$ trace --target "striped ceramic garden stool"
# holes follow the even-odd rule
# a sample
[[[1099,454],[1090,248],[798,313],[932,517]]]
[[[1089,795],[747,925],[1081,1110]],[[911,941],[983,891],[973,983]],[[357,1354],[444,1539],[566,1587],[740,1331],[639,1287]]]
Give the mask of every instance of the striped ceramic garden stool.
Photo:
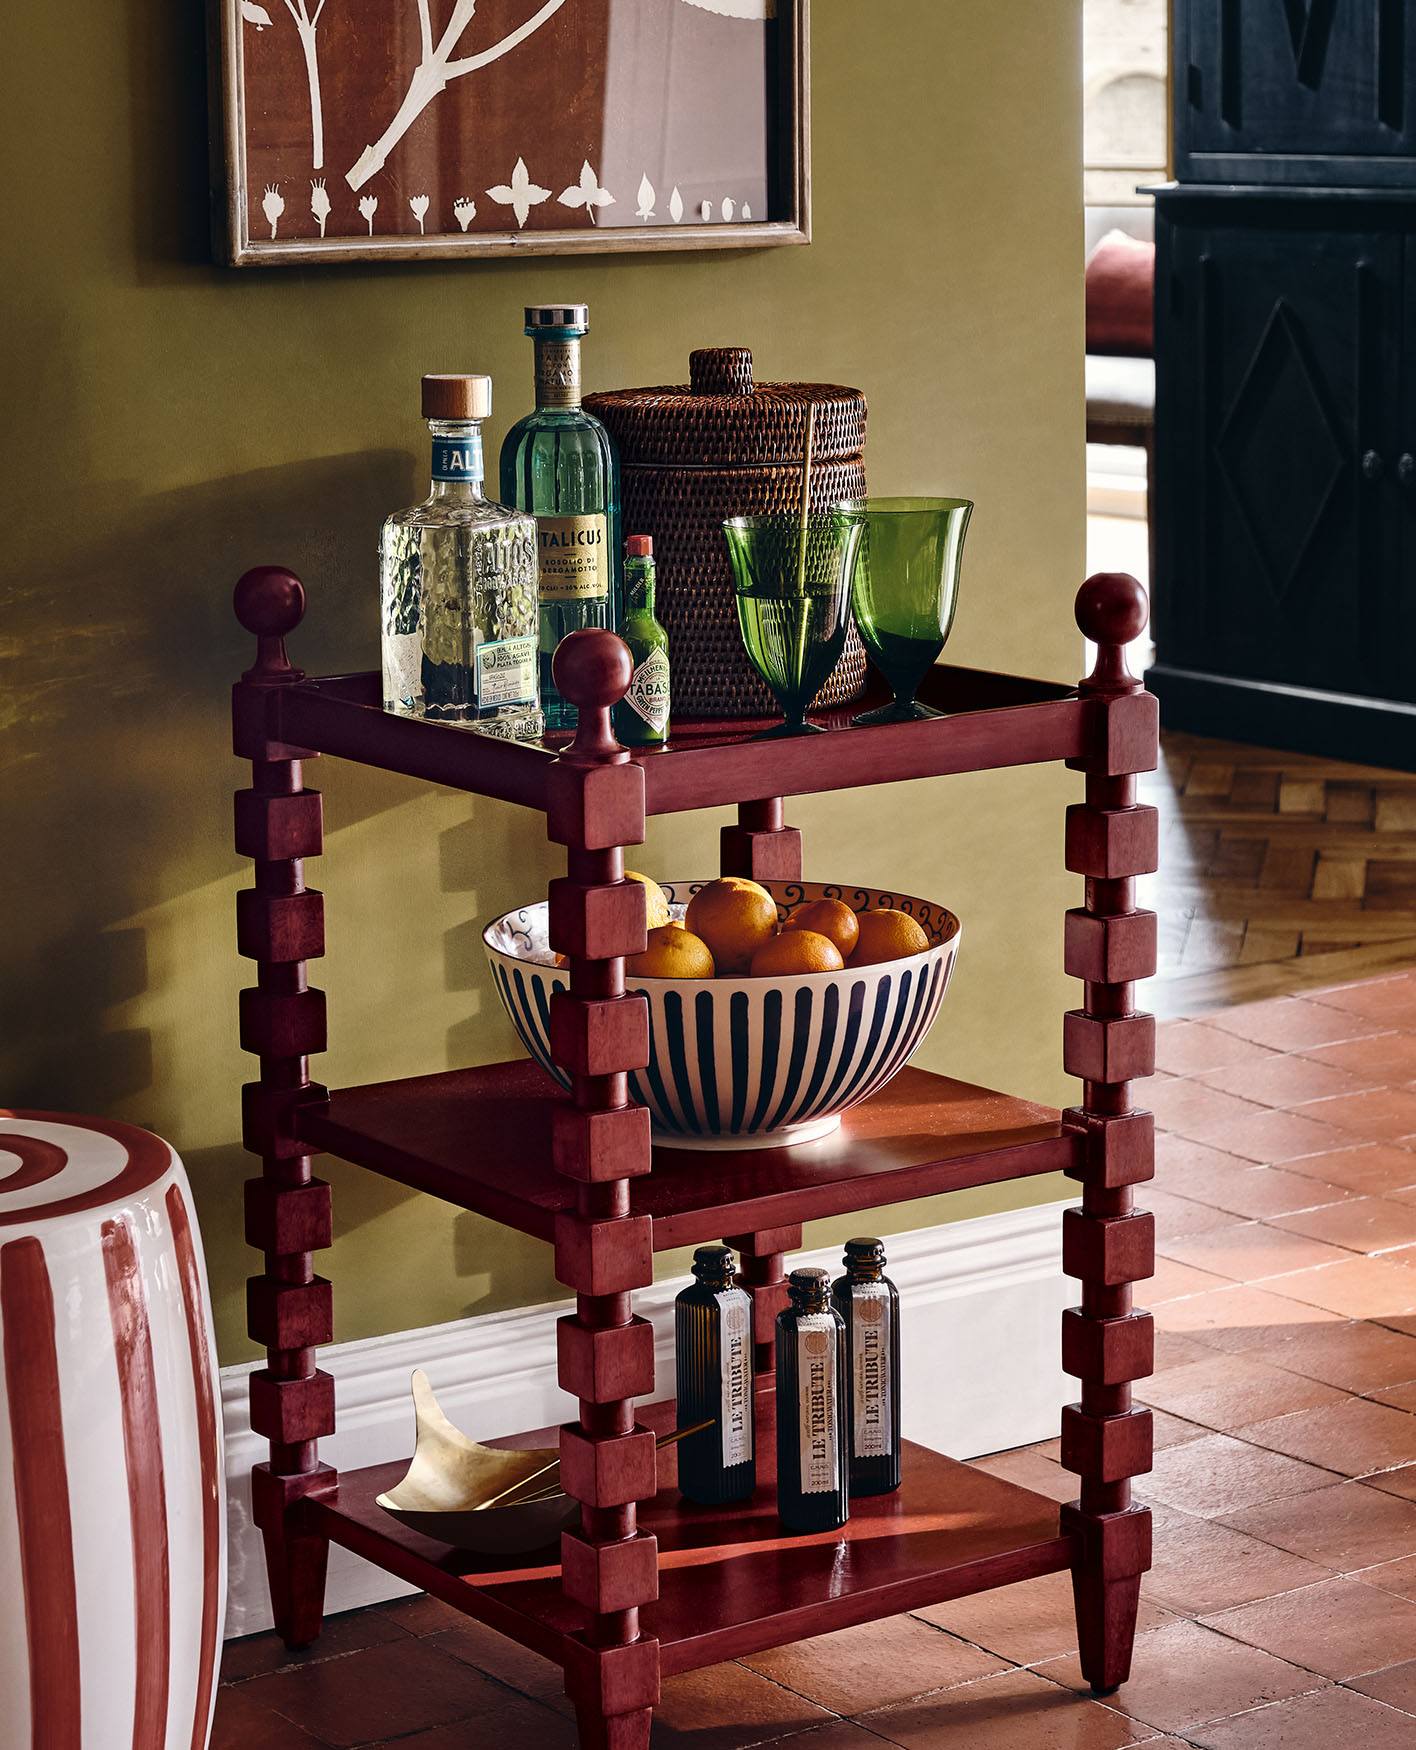
[[[203,1750],[208,1738],[224,1609],[225,1556],[220,1413],[202,1251],[183,1165],[167,1142],[127,1124],[37,1112],[0,1112],[0,1693],[0,1743],[21,1750]]]

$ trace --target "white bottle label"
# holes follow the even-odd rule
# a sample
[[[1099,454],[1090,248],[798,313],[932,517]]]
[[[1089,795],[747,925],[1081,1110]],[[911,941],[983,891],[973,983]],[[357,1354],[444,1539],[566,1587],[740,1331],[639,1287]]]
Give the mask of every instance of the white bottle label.
[[[888,1456],[892,1445],[892,1395],[894,1384],[890,1376],[891,1330],[891,1301],[888,1287],[882,1283],[854,1284],[851,1289],[851,1351],[853,1419],[852,1453],[857,1458]]]
[[[667,655],[661,647],[655,647],[634,671],[625,701],[657,733],[663,733],[670,717],[670,667]]]
[[[534,637],[526,636],[503,640],[482,642],[476,646],[474,660],[476,702],[479,710],[528,702],[535,699],[537,686],[537,642]]]
[[[751,1297],[745,1290],[734,1288],[716,1294],[720,1327],[722,1456],[724,1468],[748,1462],[753,1455]]]
[[[798,1317],[796,1334],[797,1352],[799,1427],[799,1467],[802,1493],[832,1492],[839,1487],[840,1458],[837,1439],[837,1408],[839,1385],[837,1378],[837,1327],[831,1313],[805,1315]]]

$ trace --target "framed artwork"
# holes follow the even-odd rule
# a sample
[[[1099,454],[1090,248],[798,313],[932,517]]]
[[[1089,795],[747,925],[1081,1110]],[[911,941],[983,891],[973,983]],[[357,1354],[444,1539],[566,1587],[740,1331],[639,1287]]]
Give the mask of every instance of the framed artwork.
[[[235,266],[432,257],[757,246],[809,242],[808,0],[210,0],[214,243],[219,260]]]

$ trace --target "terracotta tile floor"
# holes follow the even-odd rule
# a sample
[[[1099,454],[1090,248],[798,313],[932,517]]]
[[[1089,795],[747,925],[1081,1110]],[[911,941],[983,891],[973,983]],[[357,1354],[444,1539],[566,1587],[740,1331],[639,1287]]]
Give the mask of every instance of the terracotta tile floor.
[[[882,1742],[920,1750],[1112,1750],[1135,1744],[1233,1750],[1409,1750],[1416,1745],[1416,970],[1335,989],[1278,998],[1162,1026],[1156,1108],[1163,1124],[1154,1207],[1160,1260],[1153,1293],[1159,1371],[1137,1391],[1156,1411],[1156,1469],[1136,1489],[1155,1509],[1155,1568],[1146,1579],[1132,1681],[1105,1704],[1081,1692],[1068,1578],[1059,1575],[840,1633],[666,1682],[654,1743],[705,1750],[794,1741],[804,1750],[865,1750]],[[552,1667],[430,1600],[421,1597],[331,1620],[317,1649],[292,1658],[268,1635],[228,1646],[214,1750],[293,1750],[393,1743],[415,1750],[466,1750],[487,1742],[570,1750],[576,1735]],[[1062,1501],[1073,1493],[1052,1441],[979,1463]]]

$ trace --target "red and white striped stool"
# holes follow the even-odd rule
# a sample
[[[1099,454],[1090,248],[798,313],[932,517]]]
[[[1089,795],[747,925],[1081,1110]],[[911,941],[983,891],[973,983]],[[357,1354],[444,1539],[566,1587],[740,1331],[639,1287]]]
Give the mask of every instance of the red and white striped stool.
[[[209,1734],[224,1613],[225,1557],[220,1406],[201,1244],[183,1164],[165,1141],[127,1124],[38,1112],[0,1112],[0,1683],[3,1745],[46,1750],[203,1750]]]

